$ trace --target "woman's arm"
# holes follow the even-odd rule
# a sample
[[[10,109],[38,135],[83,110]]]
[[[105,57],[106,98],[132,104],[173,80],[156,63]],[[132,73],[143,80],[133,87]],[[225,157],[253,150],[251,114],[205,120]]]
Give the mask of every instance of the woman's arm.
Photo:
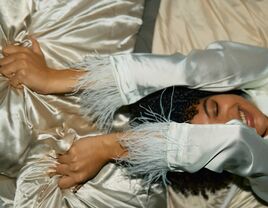
[[[58,183],[60,188],[68,188],[82,183],[94,177],[101,169],[105,164],[114,159],[125,155],[128,152],[119,144],[118,139],[122,133],[115,133],[81,139],[75,142],[67,153],[59,156],[58,159],[59,164],[56,168],[56,174],[62,175]]]
[[[39,93],[45,94],[62,93],[72,92],[74,89],[79,79],[85,72],[80,70],[71,69],[59,70],[53,69],[48,67],[40,47],[38,43],[35,39],[31,39],[32,41],[32,49],[19,46],[11,45],[7,47],[3,50],[4,58],[0,60],[0,73],[9,78],[11,85],[17,88],[21,88],[23,84],[35,91]]]

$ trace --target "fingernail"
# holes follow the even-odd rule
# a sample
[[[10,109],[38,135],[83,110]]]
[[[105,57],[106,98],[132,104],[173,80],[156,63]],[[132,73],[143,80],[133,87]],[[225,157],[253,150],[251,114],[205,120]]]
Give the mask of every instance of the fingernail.
[[[47,172],[49,173],[53,173],[56,172],[56,169],[52,168],[49,168]]]
[[[56,176],[56,170],[51,168],[47,170],[47,174],[50,178],[54,176],[55,174]]]
[[[74,193],[78,193],[76,192],[83,186],[81,185],[76,185],[76,186],[72,188],[72,192]]]

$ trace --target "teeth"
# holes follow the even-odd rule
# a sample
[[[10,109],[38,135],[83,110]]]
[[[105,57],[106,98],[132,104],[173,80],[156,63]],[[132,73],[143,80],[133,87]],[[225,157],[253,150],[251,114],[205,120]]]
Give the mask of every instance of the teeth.
[[[243,123],[247,125],[246,115],[245,115],[243,111],[239,111],[240,117]]]

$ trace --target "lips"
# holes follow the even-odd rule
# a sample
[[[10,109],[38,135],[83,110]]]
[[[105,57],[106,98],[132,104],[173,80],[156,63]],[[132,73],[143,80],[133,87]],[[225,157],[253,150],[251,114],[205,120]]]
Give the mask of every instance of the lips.
[[[255,128],[254,118],[253,118],[252,114],[251,114],[245,110],[240,108],[239,110],[239,114],[242,121],[242,122],[250,127]]]

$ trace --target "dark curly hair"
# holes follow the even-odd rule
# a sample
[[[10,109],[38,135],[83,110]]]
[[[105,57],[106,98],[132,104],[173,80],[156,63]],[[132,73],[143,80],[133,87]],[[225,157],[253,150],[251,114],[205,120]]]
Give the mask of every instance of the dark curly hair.
[[[218,93],[196,90],[181,86],[173,86],[153,93],[145,97],[133,104],[123,107],[121,110],[130,115],[131,125],[137,125],[141,124],[145,121],[148,122],[156,122],[163,119],[180,123],[189,122],[198,112],[196,107],[200,102],[200,100],[213,95],[223,94],[223,93]],[[168,178],[174,188],[185,195],[191,194],[196,195],[202,194],[204,198],[208,198],[207,191],[214,192],[220,189],[227,188],[231,182],[235,183],[239,185],[243,184],[243,179],[237,176],[235,176],[227,172],[217,173],[204,168],[195,173],[179,172],[168,172]],[[231,94],[242,95],[242,91],[230,91],[224,93],[225,94]]]

